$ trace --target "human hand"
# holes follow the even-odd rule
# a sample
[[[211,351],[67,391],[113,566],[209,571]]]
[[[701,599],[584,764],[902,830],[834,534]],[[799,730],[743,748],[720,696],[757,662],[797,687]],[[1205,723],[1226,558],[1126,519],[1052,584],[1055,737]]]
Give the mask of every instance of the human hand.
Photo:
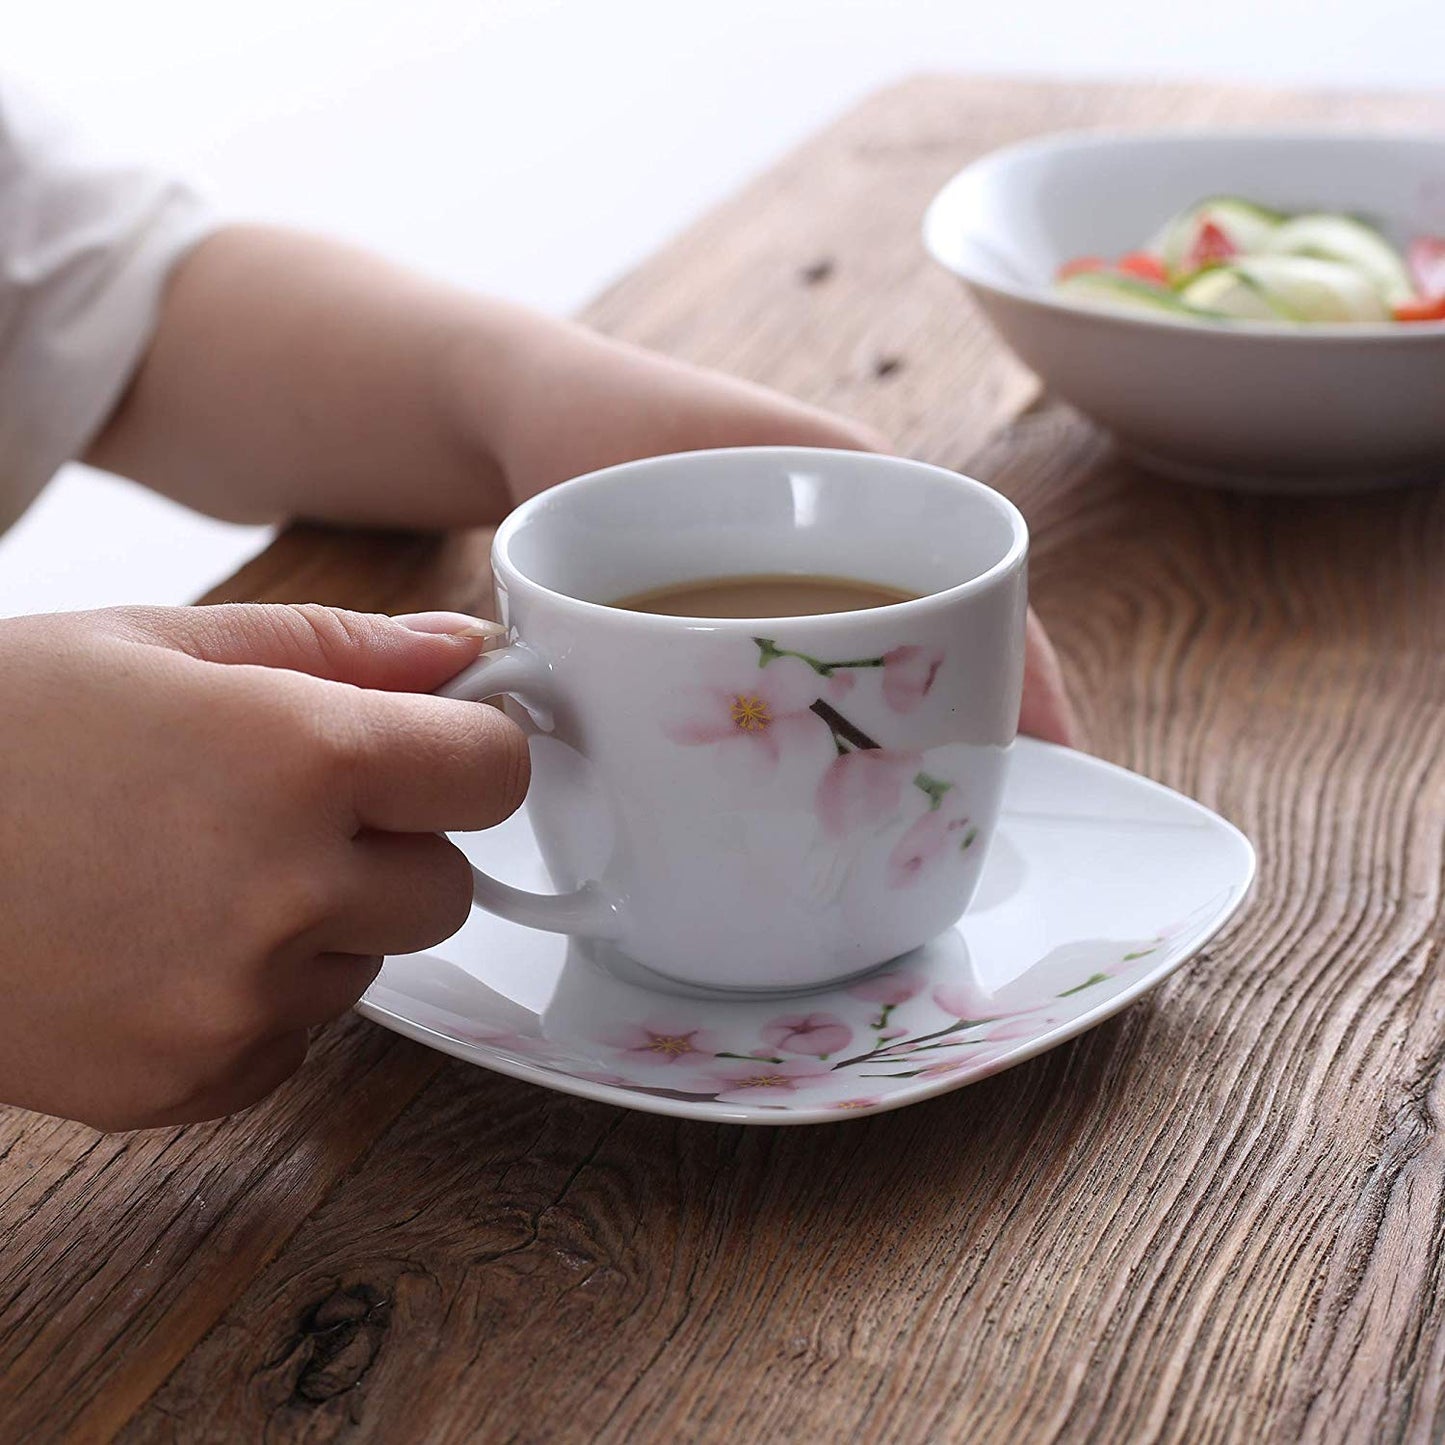
[[[382,527],[443,528],[497,524],[516,504],[558,482],[615,463],[677,451],[752,445],[787,445],[890,451],[889,440],[871,428],[764,388],[609,339],[581,326],[423,280],[333,241],[264,227],[223,227],[193,250],[171,278],[155,338],[124,399],[88,450],[86,458],[216,515],[251,521],[292,515]],[[1036,623],[1030,633],[1023,727],[1060,742],[1069,736],[1068,711],[1053,654]]]
[[[1030,608],[1027,619],[1024,686],[1019,727],[1021,732],[1067,746],[1082,747],[1082,741],[1054,647],[1036,614]]]
[[[225,1115],[262,1097],[301,1065],[310,1028],[344,1012],[375,977],[381,955],[431,947],[461,926],[471,902],[470,868],[440,830],[490,827],[519,806],[529,773],[522,733],[497,710],[425,695],[476,658],[485,631],[442,613],[402,622],[317,607],[232,606],[112,610],[0,621],[0,914],[6,925],[0,940],[0,1100],[116,1130]]]

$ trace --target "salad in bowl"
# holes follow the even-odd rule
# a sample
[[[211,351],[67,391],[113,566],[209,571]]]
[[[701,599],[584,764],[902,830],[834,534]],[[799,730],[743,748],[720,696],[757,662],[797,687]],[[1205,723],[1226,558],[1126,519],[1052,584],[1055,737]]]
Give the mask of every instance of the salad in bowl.
[[[1096,256],[1073,257],[1060,267],[1054,284],[1061,294],[1083,303],[1152,311],[1192,322],[1239,321],[1336,324],[1445,321],[1445,236],[1415,236],[1403,255],[1371,221],[1345,212],[1322,211],[1291,214],[1242,197],[1220,196],[1199,201],[1173,215],[1146,245],[1112,260]]]
[[[1128,456],[1156,475],[1214,486],[1295,494],[1339,492],[1445,477],[1445,138],[1429,135],[1222,129],[1172,132],[1077,132],[1042,137],[984,155],[953,177],[935,197],[923,222],[923,240],[932,257],[961,283],[1005,343],[1039,375],[1047,390],[1109,430]]]

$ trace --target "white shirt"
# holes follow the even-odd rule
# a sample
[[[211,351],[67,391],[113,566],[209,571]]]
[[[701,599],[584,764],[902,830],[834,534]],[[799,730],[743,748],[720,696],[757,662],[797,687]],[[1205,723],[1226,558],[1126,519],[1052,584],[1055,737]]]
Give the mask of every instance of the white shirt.
[[[0,85],[0,532],[13,522],[64,461],[80,456],[119,400],[155,326],[164,284],[172,266],[215,222],[198,198],[182,183],[138,169],[88,158],[75,139],[10,84]]]

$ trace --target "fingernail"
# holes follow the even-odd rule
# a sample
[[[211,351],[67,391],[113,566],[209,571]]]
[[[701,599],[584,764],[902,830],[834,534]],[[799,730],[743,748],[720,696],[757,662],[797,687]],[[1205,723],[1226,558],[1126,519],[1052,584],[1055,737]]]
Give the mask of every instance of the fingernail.
[[[443,611],[431,611],[395,616],[392,620],[417,633],[497,640],[506,638],[506,628],[499,623],[455,612]]]

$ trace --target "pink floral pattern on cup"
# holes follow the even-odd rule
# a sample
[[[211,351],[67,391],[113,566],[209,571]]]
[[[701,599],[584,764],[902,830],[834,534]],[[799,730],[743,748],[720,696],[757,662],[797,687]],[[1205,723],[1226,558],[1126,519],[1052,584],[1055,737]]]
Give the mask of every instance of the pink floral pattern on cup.
[[[816,812],[825,832],[834,837],[844,837],[861,828],[867,828],[887,820],[899,811],[905,786],[918,774],[922,764],[922,755],[915,752],[895,752],[882,748],[852,750],[840,753],[828,767],[818,785],[815,802]]]
[[[938,796],[933,806],[914,821],[904,833],[889,855],[887,866],[889,886],[904,889],[915,884],[954,851],[966,852],[976,840],[977,830],[972,826],[963,800],[950,789]]]
[[[724,766],[749,765],[755,781],[765,781],[788,749],[825,729],[835,754],[817,781],[813,807],[824,835],[834,840],[896,826],[904,829],[886,863],[886,881],[891,888],[909,888],[954,851],[966,852],[977,836],[955,782],[926,772],[920,750],[887,747],[861,729],[833,704],[846,701],[862,673],[881,677],[881,700],[896,714],[914,713],[929,695],[946,660],[944,654],[907,643],[876,655],[830,661],[780,646],[775,638],[755,637],[752,653],[684,697],[676,714],[661,724],[666,737],[683,746],[711,745],[719,749]],[[807,753],[808,766],[816,766],[816,754]]]
[[[912,645],[902,645],[883,655],[883,697],[895,712],[907,714],[916,710],[930,691],[944,660],[943,654]]]
[[[775,765],[790,741],[817,728],[817,719],[811,710],[818,696],[817,679],[801,661],[784,658],[781,665],[764,670],[754,662],[743,662],[726,674],[685,696],[677,713],[664,721],[663,730],[672,741],[685,745],[714,745],[764,771]]]

